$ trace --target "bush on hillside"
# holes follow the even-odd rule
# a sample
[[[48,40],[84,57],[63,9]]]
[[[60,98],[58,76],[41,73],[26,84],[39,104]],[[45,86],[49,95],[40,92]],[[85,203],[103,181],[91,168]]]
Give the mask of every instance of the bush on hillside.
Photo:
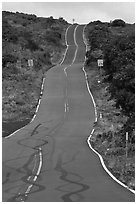
[[[10,42],[17,43],[18,37],[18,33],[17,29],[12,27],[5,18],[4,20],[3,18],[2,25],[2,40],[5,41]]]
[[[115,19],[117,20],[112,21],[111,26],[116,27],[121,27],[119,26],[124,27],[126,26],[126,24],[123,20],[119,19]]]
[[[3,56],[2,57],[2,65],[4,68],[7,64],[7,63],[11,62],[9,63],[16,63],[17,61],[17,57],[16,57],[11,54],[7,54]]]

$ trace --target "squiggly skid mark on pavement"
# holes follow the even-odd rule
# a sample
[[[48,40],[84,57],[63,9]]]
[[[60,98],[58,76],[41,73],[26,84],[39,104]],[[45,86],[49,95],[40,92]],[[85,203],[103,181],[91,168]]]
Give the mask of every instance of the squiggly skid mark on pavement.
[[[84,185],[81,181],[84,179],[81,176],[75,173],[69,172],[62,167],[63,166],[62,157],[60,154],[55,170],[59,171],[61,174],[60,179],[68,183],[64,185],[62,185],[57,187],[56,190],[63,192],[68,192],[61,197],[64,202],[75,202],[82,201],[84,200],[84,196],[81,193],[89,189],[89,186],[85,184]],[[65,190],[65,187],[70,186],[68,185],[72,186],[73,184],[73,188],[70,188],[73,190],[68,191],[70,190]],[[72,162],[74,160],[75,154],[71,161]],[[74,190],[73,191],[74,187],[79,190]],[[74,177],[70,179],[69,178],[70,176]],[[71,163],[69,162],[68,162],[66,163]],[[77,178],[77,182],[76,180]]]
[[[33,140],[37,140],[41,142],[39,143],[41,144],[32,146],[31,146],[28,141],[25,145],[26,141],[30,140],[29,134],[25,139],[20,139],[21,140],[17,141],[17,144],[34,150],[34,153],[30,155],[26,163],[21,167],[16,169],[17,168],[14,168],[16,172],[23,174],[23,175],[20,179],[21,182],[22,180],[22,184],[19,185],[15,183],[19,181],[17,180],[19,179],[12,181],[10,179],[10,175],[11,174],[7,173],[6,180],[5,179],[4,184],[7,183],[14,183],[16,184],[15,185],[5,190],[7,193],[14,191],[12,190],[18,188],[18,192],[15,194],[9,199],[7,201],[11,202],[26,201],[27,198],[30,193],[33,193],[41,191],[45,189],[45,186],[44,186],[37,184],[36,183],[36,179],[34,181],[34,178],[37,178],[40,175],[37,175],[39,160],[40,160],[39,156],[42,150],[40,148],[48,143],[47,140],[38,138],[39,139],[30,139]],[[38,124],[31,133],[30,136],[32,136],[35,134],[37,135],[38,133],[37,128],[42,124]],[[32,186],[36,186],[36,190],[32,192],[27,193],[26,189],[28,189],[28,184],[31,190]],[[17,158],[13,160],[21,159],[24,157]],[[32,170],[31,164],[35,166],[33,168]],[[10,160],[8,161],[4,162],[6,163],[12,161]]]
[[[29,169],[29,166],[32,161],[33,161],[34,157],[36,155],[35,153],[31,155],[26,164],[22,167],[17,169],[16,171],[20,172],[24,172],[25,176],[24,175],[21,179],[24,183],[19,189],[19,193],[14,196],[7,201],[10,202],[15,202],[26,201],[28,196],[28,193],[25,193],[25,190],[28,185],[32,185],[36,187],[36,188],[35,192],[33,189],[33,192],[29,192],[29,194],[35,193],[41,191],[45,190],[45,186],[38,184],[35,182],[34,183],[33,179],[36,175],[37,177],[36,173]],[[29,180],[28,178],[30,177],[31,179]],[[25,172],[23,171],[24,169],[25,171]],[[12,188],[13,190],[13,187]],[[8,192],[8,189],[7,190]]]

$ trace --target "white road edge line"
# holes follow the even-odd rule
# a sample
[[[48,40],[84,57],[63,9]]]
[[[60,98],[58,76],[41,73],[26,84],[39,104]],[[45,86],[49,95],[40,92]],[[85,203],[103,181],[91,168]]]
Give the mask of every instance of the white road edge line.
[[[78,45],[76,41],[76,31],[79,25],[78,24],[75,28],[74,33],[74,40],[76,47],[76,49],[74,57],[71,65],[73,65],[76,58],[77,53],[78,49]]]
[[[12,137],[14,134],[23,129],[28,125],[31,123],[32,123],[36,116],[36,114],[38,111],[41,101],[41,97],[43,93],[44,84],[45,80],[45,78],[43,78],[41,89],[40,97],[38,103],[38,105],[37,105],[35,113],[33,117],[29,123],[23,127],[17,130],[11,134],[3,138],[5,139],[6,137],[6,139]],[[62,64],[65,58],[68,48],[69,45],[67,43],[67,33],[70,26],[71,26],[73,25],[69,25],[66,30],[65,35],[65,42],[67,46],[64,56],[63,60],[61,61],[60,66]]]
[[[66,30],[65,35],[65,43],[67,47],[65,51],[64,56],[61,62],[60,63],[61,66],[62,64],[63,63],[66,56],[67,51],[69,46],[67,42],[67,34],[69,27],[73,26],[71,25],[69,25]]]
[[[65,114],[67,111],[67,104],[65,102]]]
[[[132,189],[131,189],[123,183],[116,178],[107,168],[101,155],[94,149],[93,148],[91,145],[90,141],[93,134],[95,130],[94,127],[91,132],[89,138],[88,136],[87,142],[91,150],[97,154],[98,155],[103,168],[104,168],[104,170],[108,173],[111,178],[119,184],[124,187],[130,191],[135,194],[135,191]],[[85,75],[87,88],[90,95],[92,99],[94,105],[95,113],[95,123],[97,120],[97,111],[96,106],[92,93],[91,93],[87,79],[87,75],[85,70],[83,66],[83,70]],[[84,33],[85,29],[87,25],[86,24],[83,30],[83,40],[85,44],[86,48],[86,52],[87,50],[87,45]],[[86,56],[85,59],[86,61]]]

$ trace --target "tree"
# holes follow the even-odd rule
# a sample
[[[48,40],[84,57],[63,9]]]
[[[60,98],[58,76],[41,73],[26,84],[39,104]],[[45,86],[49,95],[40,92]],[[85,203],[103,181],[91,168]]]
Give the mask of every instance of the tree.
[[[130,35],[132,36],[125,36],[119,37],[110,43],[105,51],[104,58],[105,60],[104,65],[104,69],[106,73],[107,76],[105,80],[110,83],[109,84],[109,90],[111,94],[111,98],[115,99],[117,108],[121,108],[121,112],[126,116],[128,117],[128,121],[124,127],[130,132],[130,135],[134,130],[134,125],[135,103],[135,40],[134,36]]]
[[[114,19],[116,20],[112,21],[111,26],[116,27],[120,27],[118,26],[125,27],[126,25],[126,24],[123,20],[119,19]]]

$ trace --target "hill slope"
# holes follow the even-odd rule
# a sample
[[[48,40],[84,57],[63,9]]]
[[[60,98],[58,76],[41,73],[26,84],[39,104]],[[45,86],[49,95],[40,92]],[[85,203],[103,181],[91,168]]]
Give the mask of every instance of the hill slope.
[[[27,120],[27,122],[31,119],[34,114],[38,101],[40,93],[41,85],[44,74],[47,70],[60,61],[66,47],[64,35],[68,24],[63,18],[53,19],[53,17],[45,18],[35,16],[17,12],[15,13],[4,11],[2,13],[2,72],[3,94],[3,127],[4,134],[8,134],[8,129],[11,123],[11,121],[16,123],[17,122],[23,121]]]

